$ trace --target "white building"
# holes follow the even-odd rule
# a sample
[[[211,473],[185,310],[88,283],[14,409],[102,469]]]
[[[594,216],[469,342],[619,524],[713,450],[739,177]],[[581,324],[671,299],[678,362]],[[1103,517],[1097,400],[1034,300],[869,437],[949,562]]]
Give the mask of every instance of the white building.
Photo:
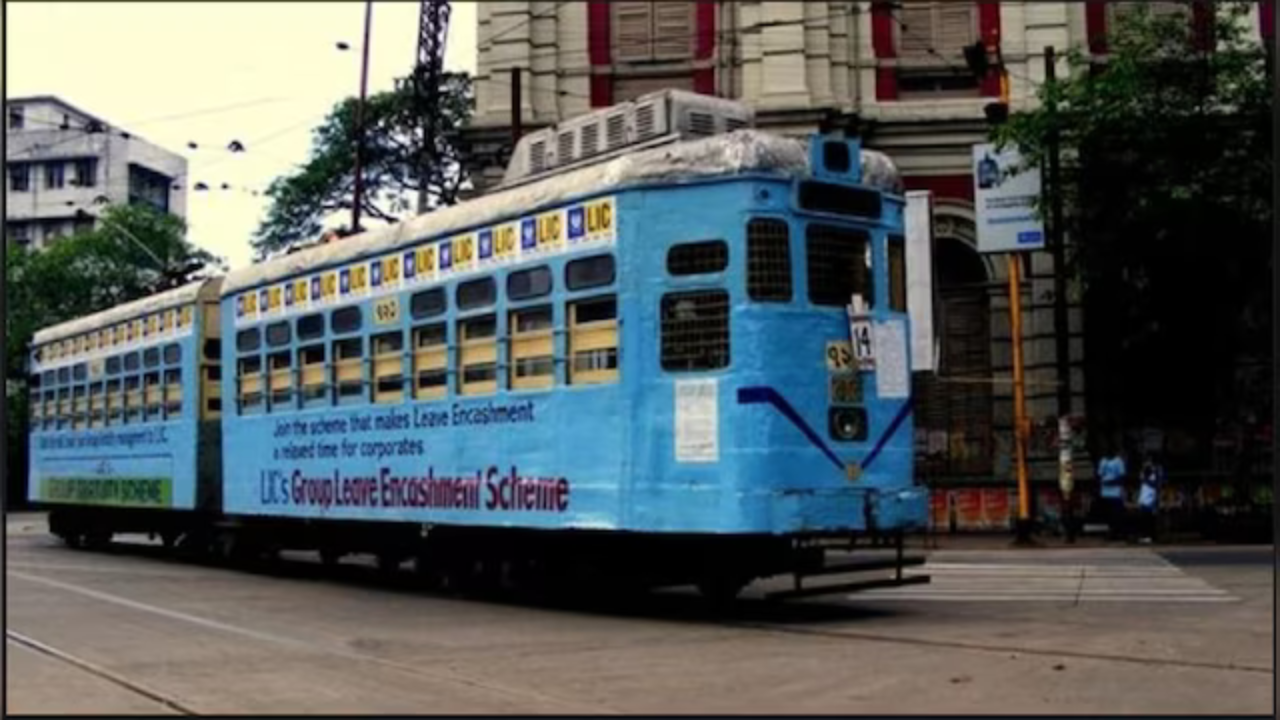
[[[186,213],[186,159],[157,146],[51,95],[6,99],[5,235],[11,241],[38,248],[91,222],[84,214],[97,215],[109,204],[142,203],[184,218]]]
[[[966,65],[964,48],[979,42],[999,51],[1009,71],[1011,111],[1030,107],[1045,76],[1045,47],[1053,46],[1061,58],[1072,47],[1105,57],[1108,29],[1137,3],[1007,0],[1002,2],[856,1],[555,2],[550,0],[519,0],[479,5],[475,118],[468,131],[481,189],[501,178],[505,153],[512,143],[512,69],[518,72],[521,126],[525,132],[667,86],[744,101],[756,108],[756,126],[803,136],[831,111],[859,119],[865,145],[889,153],[903,173],[907,188],[934,192],[937,279],[940,299],[941,375],[918,386],[917,444],[929,460],[920,464],[929,481],[960,490],[999,486],[1012,476],[1012,394],[1009,382],[1011,363],[1006,262],[976,253],[971,146],[986,139],[989,129],[982,109],[1001,93],[997,72],[974,78]],[[1070,297],[1069,329],[1053,327],[1053,257],[1044,251],[1031,255],[1023,273],[1023,319],[1032,476],[1047,491],[1056,475],[1056,332],[1069,332],[1073,414],[1084,414],[1083,342],[1078,300]],[[1181,12],[1192,25],[1205,22],[1211,2],[1147,2],[1156,13]],[[1255,4],[1248,21],[1259,35],[1269,38],[1275,0]],[[1087,464],[1080,465],[1076,477],[1089,477]]]

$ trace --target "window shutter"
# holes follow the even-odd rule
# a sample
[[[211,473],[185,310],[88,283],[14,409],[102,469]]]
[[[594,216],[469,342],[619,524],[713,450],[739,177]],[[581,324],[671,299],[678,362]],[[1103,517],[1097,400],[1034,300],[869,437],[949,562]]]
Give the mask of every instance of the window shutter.
[[[934,49],[947,60],[964,59],[963,48],[975,42],[977,37],[975,4],[971,2],[943,2],[935,4],[937,14],[935,42]]]
[[[695,24],[694,11],[695,2],[687,1],[678,2],[656,2],[652,4],[653,20],[653,54],[655,59],[671,60],[691,58]]]
[[[899,45],[899,56],[905,58],[938,60],[938,56],[951,61],[962,60],[964,47],[973,43],[977,38],[975,3],[952,0],[940,2],[904,2],[897,14],[905,28],[898,27]]]
[[[613,44],[614,61],[629,62],[650,60],[653,56],[652,25],[652,4],[646,1],[637,2],[616,2],[612,4],[614,12],[613,27],[616,33],[616,39]]]
[[[928,57],[935,31],[933,2],[919,2],[917,3],[903,3],[900,12],[898,13],[901,24],[898,29],[899,41],[899,56],[906,58]]]

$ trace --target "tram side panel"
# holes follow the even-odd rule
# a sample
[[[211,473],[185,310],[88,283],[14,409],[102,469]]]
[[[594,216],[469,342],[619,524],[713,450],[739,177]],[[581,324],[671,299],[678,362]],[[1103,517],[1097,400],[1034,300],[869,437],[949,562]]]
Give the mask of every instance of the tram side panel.
[[[59,360],[41,365],[42,418],[30,435],[31,459],[28,499],[52,511],[51,524],[60,525],[65,518],[72,526],[54,528],[55,532],[93,526],[98,532],[145,531],[175,522],[175,514],[197,510],[197,411],[198,383],[194,370],[199,348],[199,329],[193,305],[184,305],[59,341]]]
[[[224,506],[227,514],[261,520],[278,518],[415,523],[464,527],[563,529],[622,529],[627,429],[634,419],[626,399],[630,381],[639,369],[627,329],[629,273],[615,218],[627,215],[626,193],[586,201],[338,266],[316,267],[261,287],[230,288],[222,300]],[[487,247],[490,257],[466,251],[469,242]],[[493,238],[515,239],[516,248]]]

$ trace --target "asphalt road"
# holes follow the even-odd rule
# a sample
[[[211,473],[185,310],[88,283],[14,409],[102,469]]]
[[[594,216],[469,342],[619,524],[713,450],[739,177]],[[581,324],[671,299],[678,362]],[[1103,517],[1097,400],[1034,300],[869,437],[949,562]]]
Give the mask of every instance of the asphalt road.
[[[6,709],[13,713],[244,713],[1174,713],[1178,714],[1271,713],[1273,709],[1273,556],[1271,548],[1004,550],[934,552],[927,567],[935,582],[927,586],[777,606],[747,598],[730,617],[712,617],[692,592],[671,591],[626,601],[547,606],[459,599],[378,581],[372,571],[353,563],[332,574],[303,557],[287,560],[271,575],[181,563],[136,546],[98,553],[65,549],[46,534],[39,518],[11,515],[6,525]]]

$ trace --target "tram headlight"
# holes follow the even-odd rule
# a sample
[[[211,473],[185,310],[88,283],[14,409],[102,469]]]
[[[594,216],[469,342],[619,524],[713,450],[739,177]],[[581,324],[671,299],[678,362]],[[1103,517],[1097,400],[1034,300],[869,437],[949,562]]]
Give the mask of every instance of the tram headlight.
[[[867,423],[867,415],[865,409],[859,408],[830,408],[829,413],[829,433],[833,439],[841,441],[856,441],[865,440],[868,432]]]

